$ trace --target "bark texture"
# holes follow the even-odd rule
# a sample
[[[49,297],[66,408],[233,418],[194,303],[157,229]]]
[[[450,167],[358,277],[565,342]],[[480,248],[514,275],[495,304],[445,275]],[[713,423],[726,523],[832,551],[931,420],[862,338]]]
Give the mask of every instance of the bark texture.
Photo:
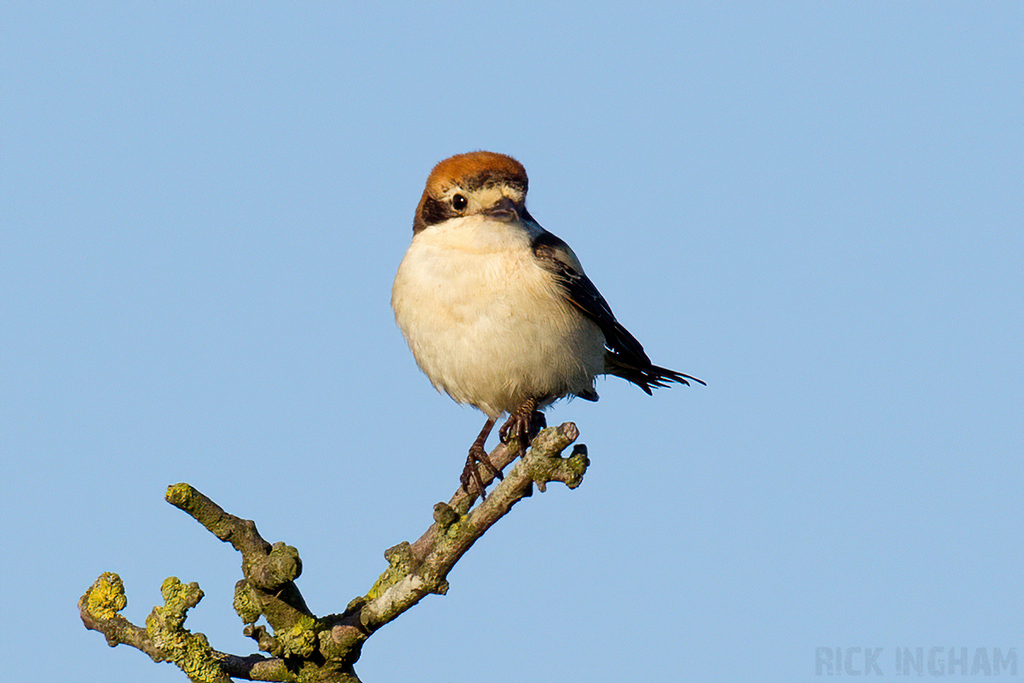
[[[449,501],[435,504],[432,524],[414,543],[402,542],[384,552],[389,565],[366,593],[353,599],[342,612],[318,617],[307,606],[295,582],[303,570],[298,550],[281,542],[271,544],[261,537],[254,522],[231,515],[187,483],[169,486],[165,499],[194,518],[217,538],[228,543],[242,555],[242,579],[236,583],[233,607],[245,625],[244,631],[265,655],[238,656],[215,650],[202,633],[193,633],[184,626],[188,610],[204,597],[197,583],[185,584],[171,576],[160,587],[164,603],[153,608],[144,627],[135,625],[119,614],[128,603],[121,579],[114,573],[103,573],[79,600],[80,615],[86,628],[103,633],[110,646],[125,644],[139,649],[157,662],[173,662],[193,681],[220,683],[234,679],[299,682],[358,682],[354,668],[364,642],[378,629],[393,620],[429,594],[444,594],[448,589],[447,575],[466,551],[519,501],[531,495],[535,485],[542,492],[550,481],[577,488],[589,464],[586,447],[578,444],[567,458],[560,454],[579,437],[575,424],[567,423],[541,431],[525,454],[483,501],[459,488]],[[516,458],[519,448],[514,442],[498,446],[488,457],[501,470]],[[491,484],[492,476],[482,470],[484,484]]]

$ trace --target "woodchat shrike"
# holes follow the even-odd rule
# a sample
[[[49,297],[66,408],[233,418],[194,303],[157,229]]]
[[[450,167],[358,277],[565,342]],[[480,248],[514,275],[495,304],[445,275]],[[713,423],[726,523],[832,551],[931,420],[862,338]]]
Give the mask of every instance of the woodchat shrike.
[[[484,464],[499,479],[502,474],[490,463],[484,445],[499,416],[510,415],[499,434],[503,442],[514,436],[523,450],[543,421],[542,410],[561,397],[574,396],[596,402],[595,377],[608,374],[624,378],[651,395],[651,388],[703,380],[652,364],[639,341],[619,323],[567,244],[541,227],[524,206],[529,181],[523,165],[508,155],[481,151],[453,156],[438,163],[430,174],[415,213],[412,241],[398,270],[391,298],[396,320],[418,364],[436,388],[459,403],[472,405],[487,414],[487,421],[471,447],[460,481],[467,493],[472,482],[482,496],[485,490],[476,463]]]

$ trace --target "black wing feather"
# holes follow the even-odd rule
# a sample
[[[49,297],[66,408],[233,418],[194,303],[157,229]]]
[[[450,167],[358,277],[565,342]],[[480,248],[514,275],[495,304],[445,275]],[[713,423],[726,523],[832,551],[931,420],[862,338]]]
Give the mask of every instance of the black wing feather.
[[[669,382],[689,384],[688,380],[705,383],[697,378],[653,365],[639,341],[618,322],[606,301],[594,285],[578,266],[578,260],[565,242],[544,230],[533,241],[533,251],[544,266],[553,273],[564,291],[567,299],[599,327],[604,336],[607,349],[606,360],[607,371],[634,383],[650,395],[652,387],[664,387]]]

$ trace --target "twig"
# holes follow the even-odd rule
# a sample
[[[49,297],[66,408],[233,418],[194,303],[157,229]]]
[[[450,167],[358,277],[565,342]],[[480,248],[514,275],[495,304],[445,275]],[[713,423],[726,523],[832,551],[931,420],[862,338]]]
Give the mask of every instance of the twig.
[[[187,483],[169,486],[166,500],[193,517],[216,537],[231,544],[242,556],[243,579],[236,584],[234,608],[246,625],[245,632],[271,657],[230,655],[210,648],[205,635],[184,629],[185,614],[204,596],[196,583],[185,585],[173,577],[166,579],[161,589],[166,604],[154,608],[142,629],[120,615],[127,603],[121,579],[113,573],[103,573],[78,602],[84,626],[103,633],[112,647],[122,643],[135,647],[157,661],[172,661],[194,681],[221,683],[232,678],[266,681],[358,681],[353,668],[365,639],[431,593],[444,594],[448,587],[446,576],[468,549],[519,501],[532,495],[534,483],[543,492],[549,482],[560,481],[572,489],[580,484],[589,463],[585,446],[578,445],[567,459],[559,454],[579,436],[572,422],[541,431],[526,454],[484,500],[473,508],[477,496],[458,490],[448,502],[434,505],[434,522],[415,543],[402,542],[384,553],[389,565],[366,594],[353,600],[342,613],[318,618],[309,610],[294,581],[303,569],[296,549],[279,542],[272,545],[262,538],[253,522],[231,515]],[[516,442],[496,447],[489,457],[497,467],[504,468],[519,454]],[[262,616],[270,627],[255,625]],[[486,484],[492,479],[482,472]]]

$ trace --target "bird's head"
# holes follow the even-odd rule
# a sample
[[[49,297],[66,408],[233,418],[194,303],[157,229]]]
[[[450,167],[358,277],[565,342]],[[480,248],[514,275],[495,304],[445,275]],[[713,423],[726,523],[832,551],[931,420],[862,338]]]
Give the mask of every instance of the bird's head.
[[[476,151],[450,157],[438,163],[430,174],[416,212],[413,234],[453,218],[481,214],[496,219],[510,222],[530,219],[525,207],[528,179],[525,169],[517,160],[504,154],[482,151]]]

